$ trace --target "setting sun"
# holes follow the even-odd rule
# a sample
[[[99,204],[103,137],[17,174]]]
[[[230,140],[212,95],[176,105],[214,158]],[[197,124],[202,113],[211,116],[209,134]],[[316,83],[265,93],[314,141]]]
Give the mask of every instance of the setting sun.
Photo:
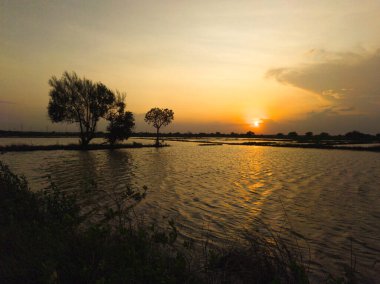
[[[252,124],[254,128],[255,126],[256,128],[260,126],[262,122],[260,119],[255,119]]]

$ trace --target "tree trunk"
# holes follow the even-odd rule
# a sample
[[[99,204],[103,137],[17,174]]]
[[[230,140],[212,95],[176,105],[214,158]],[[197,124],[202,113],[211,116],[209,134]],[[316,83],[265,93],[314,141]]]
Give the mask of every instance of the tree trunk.
[[[159,128],[157,128],[157,133],[155,146],[158,147],[159,147]]]
[[[81,145],[83,148],[87,148],[87,147],[92,139],[93,139],[95,130],[96,123],[94,127],[95,128],[91,128],[86,125],[87,126],[82,126],[82,123],[80,123],[80,129],[81,133],[80,137],[81,141],[80,140]]]
[[[90,139],[87,139],[89,138],[85,136],[87,135],[83,135],[81,138],[81,146],[84,148],[86,148],[88,145],[90,141]]]

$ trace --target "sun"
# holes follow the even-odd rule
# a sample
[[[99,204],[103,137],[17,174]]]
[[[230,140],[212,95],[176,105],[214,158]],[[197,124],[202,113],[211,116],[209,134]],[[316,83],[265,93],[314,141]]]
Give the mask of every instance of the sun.
[[[262,122],[262,120],[260,119],[255,119],[254,121],[253,119],[252,126],[257,128],[258,126],[259,128]]]

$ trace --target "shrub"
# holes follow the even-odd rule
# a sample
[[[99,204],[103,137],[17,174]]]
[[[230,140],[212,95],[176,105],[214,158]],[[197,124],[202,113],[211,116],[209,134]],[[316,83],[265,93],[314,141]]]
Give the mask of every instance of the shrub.
[[[309,283],[306,266],[297,244],[291,246],[259,220],[255,223],[257,229],[246,232],[240,242],[223,249],[210,249],[208,237],[204,241],[203,250],[199,253],[192,240],[186,240],[181,247],[177,240],[178,233],[174,222],[170,221],[167,228],[158,229],[154,222],[150,227],[136,221],[133,209],[145,196],[147,188],[138,191],[127,187],[124,191],[110,192],[97,188],[96,184],[90,183],[80,194],[64,193],[53,182],[48,189],[35,193],[31,191],[25,178],[16,175],[0,162],[0,283]],[[329,276],[328,283],[355,283],[356,272],[352,264],[346,276],[336,278]],[[100,202],[95,197],[100,195],[112,203]]]

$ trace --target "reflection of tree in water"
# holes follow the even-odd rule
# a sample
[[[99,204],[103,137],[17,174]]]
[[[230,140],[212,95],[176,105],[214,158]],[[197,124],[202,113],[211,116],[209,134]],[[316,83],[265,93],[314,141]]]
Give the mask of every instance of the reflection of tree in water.
[[[178,214],[175,209],[178,203],[177,189],[175,180],[177,177],[175,173],[172,152],[170,148],[152,148],[144,152],[139,157],[137,181],[140,187],[144,185],[148,186],[147,196],[146,200],[136,208],[136,212],[148,220],[160,220],[157,223],[167,225],[167,219],[176,219]],[[161,220],[163,218],[166,220]]]
[[[104,218],[105,214],[117,209],[120,210],[136,203],[136,198],[139,199],[144,196],[144,188],[135,188],[131,186],[131,182],[132,160],[130,152],[123,150],[109,150],[104,151],[75,151],[64,159],[54,161],[49,167],[48,171],[52,181],[58,188],[75,193],[82,206],[83,213],[93,215],[97,218]]]
[[[131,181],[132,173],[132,160],[130,152],[123,150],[112,150],[110,151],[99,151],[101,154],[97,160],[96,175],[96,181],[90,181],[89,186],[84,188],[84,200],[88,205],[86,208],[95,212],[95,217],[105,219],[111,218],[112,219],[116,218],[120,224],[130,222],[135,219],[133,208],[145,197],[146,187],[138,188],[132,185]]]
[[[116,189],[121,188],[123,189],[128,186],[131,186],[132,168],[133,164],[132,157],[129,151],[123,150],[111,150],[105,152],[105,157],[104,161],[105,165],[103,168],[101,175],[102,179],[105,183],[105,188],[111,187],[116,190]]]
[[[151,152],[147,153],[150,156],[143,162],[146,163],[145,167],[146,173],[143,175],[150,178],[149,183],[151,183],[155,191],[162,188],[165,181],[168,176],[168,169],[170,166],[170,159],[168,159],[168,154],[167,149],[159,148],[151,149]]]
[[[130,185],[132,159],[130,154],[128,151],[120,150],[111,150],[109,151],[73,151],[69,157],[53,160],[55,161],[48,166],[47,173],[51,178],[51,179],[59,188],[70,191],[78,191],[88,189],[92,187],[96,187],[105,190],[115,190],[118,188],[124,188]]]
[[[46,175],[50,177],[52,182],[60,189],[70,191],[78,190],[86,185],[90,179],[96,178],[96,159],[93,152],[89,151],[71,151],[63,157],[58,157],[54,159],[48,161],[48,165],[46,168]]]

